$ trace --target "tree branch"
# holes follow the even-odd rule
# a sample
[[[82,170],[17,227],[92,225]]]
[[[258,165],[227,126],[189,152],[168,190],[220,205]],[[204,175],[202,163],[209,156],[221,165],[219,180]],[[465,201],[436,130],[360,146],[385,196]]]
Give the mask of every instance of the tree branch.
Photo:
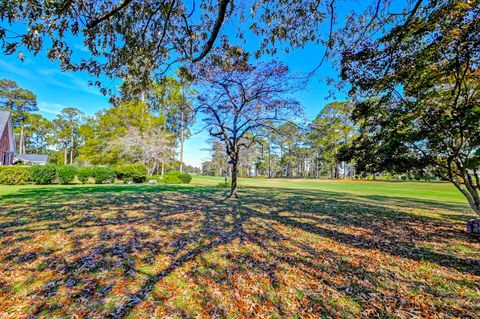
[[[109,11],[103,14],[98,17],[91,20],[87,23],[87,29],[91,29],[95,27],[100,23],[108,19],[123,9],[127,6],[133,1],[131,0],[123,0],[115,6]]]
[[[219,0],[219,9],[212,33],[211,33],[210,37],[203,48],[199,56],[198,56],[191,61],[196,62],[197,62],[201,60],[206,56],[213,46],[214,43],[217,37],[221,27],[224,21],[226,13],[226,9],[228,4],[232,0]]]

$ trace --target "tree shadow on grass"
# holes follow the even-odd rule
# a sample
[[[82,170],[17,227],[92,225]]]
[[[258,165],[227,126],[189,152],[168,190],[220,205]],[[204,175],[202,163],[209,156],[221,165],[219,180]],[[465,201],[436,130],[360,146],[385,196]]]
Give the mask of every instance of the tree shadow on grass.
[[[241,311],[240,316],[254,317],[264,310],[287,317],[295,313],[335,315],[340,310],[352,315],[361,310],[380,315],[390,315],[400,305],[407,311],[417,312],[421,304],[414,300],[402,302],[402,293],[381,283],[386,279],[402,282],[404,287],[413,289],[424,286],[414,281],[425,279],[419,274],[415,280],[386,266],[377,272],[368,268],[370,255],[411,265],[427,263],[436,269],[442,269],[441,280],[453,282],[460,287],[471,285],[461,283],[469,276],[479,277],[480,269],[475,259],[430,248],[427,244],[460,242],[478,248],[451,220],[418,215],[391,206],[396,199],[374,200],[331,192],[282,189],[251,188],[243,190],[238,201],[224,201],[223,192],[213,188],[131,186],[80,187],[26,189],[6,199],[1,216],[0,244],[3,249],[0,266],[5,273],[0,278],[4,301],[19,294],[19,288],[10,283],[12,270],[25,272],[19,283],[33,281],[22,292],[26,301],[33,301],[24,313],[36,316],[63,317],[74,312],[86,317],[124,318],[135,314],[136,309],[152,300],[169,315],[192,316],[198,309],[179,309],[181,305],[173,308],[157,290],[168,291],[168,286],[162,285],[171,277],[187,270],[188,283],[207,286],[197,298],[201,308],[211,316],[228,316],[232,311],[223,299],[215,307],[208,301],[220,298],[207,290],[213,287],[219,288],[224,299],[231,291],[243,291],[232,278],[250,275],[264,278],[267,291],[287,291],[284,277],[291,271],[298,271],[298,276],[310,282],[300,287],[302,298],[292,297],[290,292],[275,298],[261,291],[258,296],[247,289],[242,297],[262,308],[243,308],[239,297],[229,297]],[[440,302],[425,310],[433,315],[443,313],[453,316],[474,317],[474,305],[465,302],[464,311]],[[211,253],[229,266],[217,266],[209,272],[202,272],[199,262]],[[432,291],[419,293],[424,297],[444,297],[450,293],[434,287]],[[242,246],[255,251],[254,255],[240,251]],[[17,306],[14,301],[2,306],[7,309]],[[313,283],[319,290],[309,288]],[[321,293],[328,297],[318,299]]]

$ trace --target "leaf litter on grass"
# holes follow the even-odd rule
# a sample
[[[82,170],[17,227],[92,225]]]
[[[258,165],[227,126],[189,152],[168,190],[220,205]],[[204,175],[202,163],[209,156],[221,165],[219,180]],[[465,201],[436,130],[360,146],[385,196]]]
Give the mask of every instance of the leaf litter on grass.
[[[283,318],[287,317],[310,318],[475,318],[480,311],[480,287],[479,242],[465,235],[460,221],[447,218],[458,211],[432,209],[398,206],[396,202],[367,201],[351,195],[332,197],[313,191],[242,188],[240,200],[224,201],[223,192],[199,188],[181,189],[136,189],[132,186],[130,191],[116,192],[110,188],[59,193],[54,187],[44,191],[45,200],[33,202],[35,194],[24,194],[23,199],[4,203],[0,218],[0,318]]]

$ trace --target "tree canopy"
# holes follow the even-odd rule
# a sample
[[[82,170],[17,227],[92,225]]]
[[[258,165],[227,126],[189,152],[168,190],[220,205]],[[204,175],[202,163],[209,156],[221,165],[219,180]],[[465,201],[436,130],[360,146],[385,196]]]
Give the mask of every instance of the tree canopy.
[[[361,135],[352,143],[349,154],[357,159],[362,168],[368,170],[390,170],[402,172],[414,169],[432,169],[437,174],[451,181],[467,198],[473,210],[480,214],[480,106],[480,7],[473,2],[453,1],[433,1],[418,8],[408,23],[395,22],[382,36],[365,40],[357,47],[344,51],[342,59],[342,77],[351,84],[351,94],[357,101],[354,117],[360,125]]]
[[[279,43],[287,43],[289,47],[300,47],[310,41],[321,42],[322,38],[317,32],[321,23],[326,19],[332,9],[329,1],[305,0],[292,1],[288,0],[273,1],[269,0],[254,1],[248,4],[231,0],[204,0],[200,1],[162,0],[147,1],[139,0],[99,1],[82,0],[78,1],[1,1],[0,6],[0,18],[6,25],[0,27],[0,39],[4,50],[8,55],[25,49],[36,54],[44,49],[50,59],[59,61],[64,70],[83,70],[95,75],[105,74],[107,77],[124,79],[129,85],[140,93],[143,88],[152,85],[152,77],[163,75],[174,65],[181,64],[187,65],[203,60],[213,48],[222,46],[227,42],[236,40],[227,36],[220,31],[228,23],[236,23],[238,39],[243,39],[247,33],[255,35],[260,38],[260,45],[256,50],[257,54],[275,52]],[[81,41],[89,52],[88,56],[74,54],[77,48],[72,43]],[[10,30],[15,25],[23,25],[19,30]]]

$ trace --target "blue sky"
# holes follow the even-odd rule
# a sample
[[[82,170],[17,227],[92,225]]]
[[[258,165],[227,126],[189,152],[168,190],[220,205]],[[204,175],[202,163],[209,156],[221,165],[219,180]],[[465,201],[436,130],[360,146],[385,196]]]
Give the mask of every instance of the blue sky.
[[[51,119],[64,107],[75,107],[80,109],[88,115],[92,115],[101,109],[109,107],[108,98],[102,95],[97,88],[87,85],[90,77],[84,73],[62,72],[57,63],[52,62],[46,58],[45,54],[40,54],[36,56],[24,52],[26,58],[22,63],[16,55],[8,56],[0,54],[0,78],[7,78],[16,81],[20,86],[30,90],[36,94],[41,114]],[[326,77],[336,77],[336,72],[327,61],[317,72],[315,77],[311,79],[306,88],[296,94],[296,98],[304,108],[307,119],[311,120],[320,112],[323,106],[334,99],[326,99],[330,89],[324,81]],[[310,72],[317,66],[324,52],[324,48],[320,46],[308,45],[304,48],[295,50],[287,54],[279,54],[274,58],[289,66],[292,72]],[[209,137],[208,133],[205,131],[191,137],[185,144],[185,163],[199,167],[202,162],[210,158],[206,150],[209,146],[206,142]],[[79,55],[87,54],[81,44],[74,43],[73,47]],[[246,48],[256,47],[255,39],[250,39]],[[198,131],[202,126],[200,120],[191,131]],[[338,92],[336,99],[342,100],[344,95]],[[227,33],[234,31],[226,27],[223,31]],[[264,61],[271,57],[265,57]]]

